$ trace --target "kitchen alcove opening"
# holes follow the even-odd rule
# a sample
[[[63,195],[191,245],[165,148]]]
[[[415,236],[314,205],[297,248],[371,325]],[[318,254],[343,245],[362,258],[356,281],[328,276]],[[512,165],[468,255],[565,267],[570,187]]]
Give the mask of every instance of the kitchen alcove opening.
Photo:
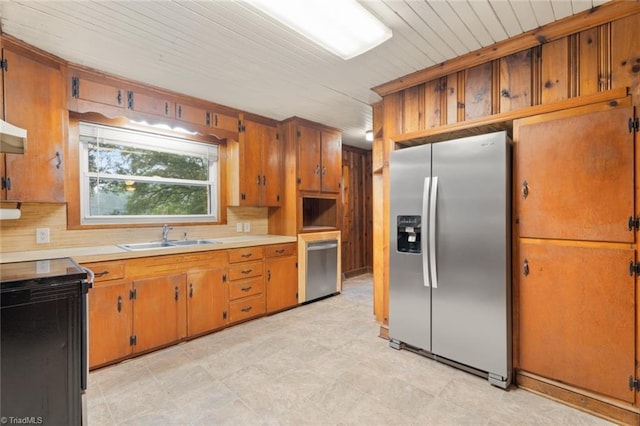
[[[303,231],[315,231],[323,229],[336,229],[338,216],[337,211],[337,200],[333,198],[302,197],[302,204]]]

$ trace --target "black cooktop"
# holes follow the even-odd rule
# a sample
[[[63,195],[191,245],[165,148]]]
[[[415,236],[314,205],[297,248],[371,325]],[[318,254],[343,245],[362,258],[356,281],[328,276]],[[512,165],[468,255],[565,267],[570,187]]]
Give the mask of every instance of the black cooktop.
[[[75,261],[70,258],[53,259],[8,263],[0,264],[0,280],[3,292],[6,288],[18,286],[27,282],[50,283],[56,281],[64,281],[83,280],[87,278],[87,273]]]

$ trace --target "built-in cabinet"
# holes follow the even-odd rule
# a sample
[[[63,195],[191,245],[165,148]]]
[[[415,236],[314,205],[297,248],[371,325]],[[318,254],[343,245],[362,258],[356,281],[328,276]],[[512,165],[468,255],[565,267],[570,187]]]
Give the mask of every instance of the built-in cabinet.
[[[219,138],[236,138],[239,130],[238,112],[229,108],[184,97],[140,85],[75,66],[68,66],[67,71],[67,90],[66,101],[68,110],[80,113],[98,113],[110,118],[125,117],[136,120],[149,122],[150,124],[161,123],[196,131],[205,134],[211,134]]]
[[[297,282],[296,243],[265,245],[180,255],[171,255],[113,261],[89,263],[82,265],[93,270],[96,276],[94,286],[89,293],[89,364],[92,369],[189,338],[196,337],[247,320],[297,306]]]
[[[266,292],[266,307],[267,313],[273,313],[296,306],[298,303],[298,277],[297,246],[294,242],[285,244],[273,245],[265,248]]]
[[[33,54],[2,40],[2,86],[4,90],[4,121],[27,130],[27,142],[24,154],[0,154],[0,162],[1,182],[0,199],[5,200],[48,202],[64,202],[64,141],[66,133],[66,123],[64,111],[63,72],[62,65],[46,57]]]
[[[336,193],[340,191],[341,177],[341,136],[340,132],[307,126],[303,124],[297,124],[296,132],[298,151],[298,190],[303,191]]]
[[[519,120],[513,125],[516,144],[516,215],[519,254],[517,267],[519,333],[517,369],[631,403],[635,402],[636,392],[629,385],[629,377],[635,377],[636,280],[634,266],[636,257],[635,194],[635,132],[630,130],[628,121],[634,122],[634,112],[631,106],[611,107],[631,103],[627,97],[620,101],[586,107]]]
[[[277,207],[281,204],[282,190],[282,161],[283,151],[282,140],[279,136],[276,122],[263,123],[242,117],[241,122],[239,136],[237,141],[231,140],[227,142],[228,201],[228,205],[239,206],[264,206]]]

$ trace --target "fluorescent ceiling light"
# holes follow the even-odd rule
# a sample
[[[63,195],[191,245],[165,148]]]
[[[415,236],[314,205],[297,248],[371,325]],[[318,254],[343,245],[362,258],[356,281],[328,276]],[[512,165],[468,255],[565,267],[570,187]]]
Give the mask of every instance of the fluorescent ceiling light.
[[[354,0],[246,0],[253,6],[308,38],[312,41],[346,60],[359,55],[377,46],[392,37],[392,31],[383,24],[367,10]]]

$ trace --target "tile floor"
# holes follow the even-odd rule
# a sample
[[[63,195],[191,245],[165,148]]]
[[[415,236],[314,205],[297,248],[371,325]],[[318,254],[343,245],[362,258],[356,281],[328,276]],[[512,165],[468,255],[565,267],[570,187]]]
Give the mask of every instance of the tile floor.
[[[603,420],[520,389],[504,391],[489,385],[487,381],[409,352],[391,349],[386,341],[377,337],[379,329],[372,314],[372,276],[364,275],[346,281],[340,295],[275,315],[256,320],[91,373],[89,377],[88,404],[90,425],[451,425],[556,425],[560,424],[583,425],[609,424]]]

